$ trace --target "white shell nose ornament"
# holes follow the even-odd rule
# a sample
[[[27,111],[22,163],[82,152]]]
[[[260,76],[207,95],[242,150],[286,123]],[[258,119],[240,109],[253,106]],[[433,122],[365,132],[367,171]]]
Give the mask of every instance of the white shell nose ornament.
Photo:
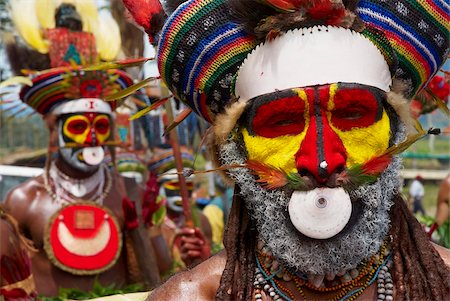
[[[288,210],[290,218],[293,224],[298,231],[307,236],[316,239],[327,239],[332,237],[339,233],[343,229],[350,219],[352,208],[350,197],[342,188],[317,188],[308,192],[294,191],[289,202]]]
[[[97,165],[101,163],[103,161],[105,153],[102,147],[98,146],[99,147],[87,147],[82,150],[83,159],[87,165]]]

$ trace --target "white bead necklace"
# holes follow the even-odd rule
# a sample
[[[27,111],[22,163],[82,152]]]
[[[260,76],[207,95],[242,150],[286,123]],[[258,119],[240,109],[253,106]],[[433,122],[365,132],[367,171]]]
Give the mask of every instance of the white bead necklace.
[[[95,202],[102,205],[104,200],[110,191],[112,186],[112,178],[109,170],[104,164],[100,165],[98,171],[86,179],[74,179],[66,175],[59,170],[53,162],[52,163],[48,173],[44,172],[43,176],[44,182],[44,186],[53,201],[61,205],[81,201]],[[87,195],[92,195],[88,198],[82,198]],[[49,179],[52,181],[50,185]]]

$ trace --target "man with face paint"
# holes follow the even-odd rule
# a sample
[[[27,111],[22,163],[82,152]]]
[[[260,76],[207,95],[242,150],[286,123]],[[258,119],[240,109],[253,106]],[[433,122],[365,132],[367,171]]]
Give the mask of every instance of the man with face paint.
[[[33,179],[13,189],[6,198],[5,203],[7,209],[18,221],[20,228],[26,236],[32,240],[38,252],[32,256],[32,271],[38,293],[47,296],[57,295],[59,287],[75,287],[86,290],[90,290],[95,279],[103,283],[114,283],[122,286],[127,283],[125,255],[122,251],[122,232],[124,220],[121,201],[124,196],[128,196],[123,180],[114,172],[110,172],[103,162],[104,156],[104,149],[112,140],[113,126],[112,105],[100,99],[104,90],[98,88],[103,76],[117,80],[111,84],[117,88],[124,88],[132,84],[131,78],[121,71],[82,74],[75,69],[64,68],[41,73],[32,79],[33,87],[23,87],[20,95],[22,100],[42,115],[50,129],[49,156],[47,166],[43,175]],[[78,80],[83,88],[78,91],[79,98],[73,99],[68,96],[67,86],[64,81]],[[56,157],[51,155],[57,149]]]
[[[167,212],[162,228],[166,241],[172,248],[172,254],[174,270],[178,271],[194,265],[208,258],[211,254],[211,248],[212,234],[210,224],[204,215],[198,210],[192,213],[198,222],[197,228],[192,229],[185,226],[186,222],[182,201],[180,184],[175,166],[175,157],[172,149],[158,149],[148,164],[148,168],[150,172],[150,177],[156,176],[159,189],[159,197],[166,205]],[[182,146],[181,151],[182,164],[184,168],[193,168],[194,158],[188,148]],[[186,181],[189,199],[192,197],[194,183],[192,178],[188,178]],[[194,206],[191,210],[195,210]]]
[[[191,0],[183,3],[173,12],[169,1],[165,2],[168,18],[162,31],[158,49],[158,64],[161,76],[176,96],[213,125],[211,144],[218,164],[236,184],[235,194],[224,240],[225,250],[193,269],[175,276],[150,295],[148,300],[174,300],[180,296],[187,300],[445,300],[450,296],[449,251],[432,245],[420,225],[409,212],[399,192],[401,160],[398,154],[415,136],[414,122],[409,114],[408,103],[441,66],[448,55],[448,5],[441,1],[384,1],[372,0],[350,1],[277,1]],[[132,13],[137,10],[129,1],[125,1]]]

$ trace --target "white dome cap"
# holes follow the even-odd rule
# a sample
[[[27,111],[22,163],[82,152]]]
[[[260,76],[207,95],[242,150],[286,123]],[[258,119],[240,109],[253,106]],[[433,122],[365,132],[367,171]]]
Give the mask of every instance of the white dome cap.
[[[281,36],[260,45],[249,55],[239,69],[235,87],[235,95],[242,101],[247,101],[255,97],[280,90],[292,88],[335,83],[339,82],[356,83],[372,86],[388,92],[392,83],[392,79],[387,62],[379,50],[371,41],[360,34],[349,29],[327,26],[316,26],[311,28],[306,28],[289,31]]]

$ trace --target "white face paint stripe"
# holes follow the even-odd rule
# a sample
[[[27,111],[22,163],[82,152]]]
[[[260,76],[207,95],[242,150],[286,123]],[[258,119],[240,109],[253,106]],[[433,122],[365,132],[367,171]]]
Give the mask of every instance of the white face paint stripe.
[[[111,106],[107,102],[100,99],[94,98],[82,98],[80,99],[67,101],[55,107],[52,112],[53,114],[58,115],[70,113],[85,112],[91,112],[109,114],[109,116],[112,112]]]

